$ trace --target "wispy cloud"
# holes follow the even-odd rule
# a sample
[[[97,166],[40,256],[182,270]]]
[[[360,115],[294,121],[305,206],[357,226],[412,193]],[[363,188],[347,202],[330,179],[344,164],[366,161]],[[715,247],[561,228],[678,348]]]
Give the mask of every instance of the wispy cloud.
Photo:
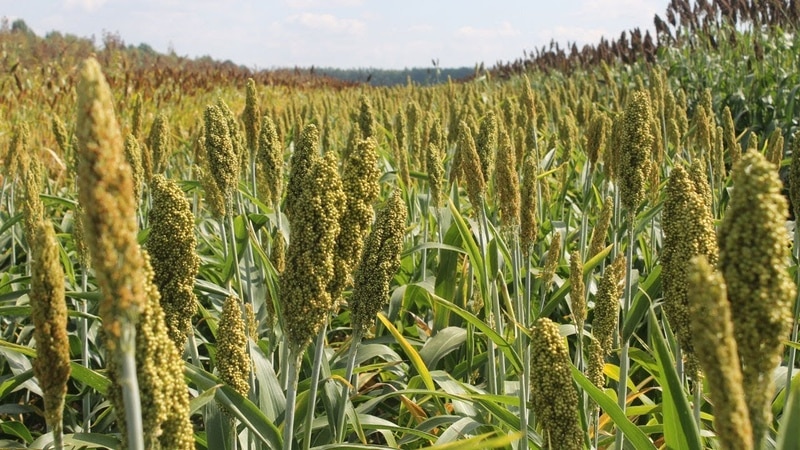
[[[300,9],[305,9],[327,7],[327,8],[336,7],[353,7],[362,5],[365,0],[285,0],[284,3],[291,8]]]
[[[469,38],[492,39],[502,37],[508,37],[520,35],[521,33],[518,29],[514,28],[512,24],[508,22],[504,22],[497,27],[485,28],[478,28],[470,26],[463,26],[456,31],[456,36],[464,38]]]
[[[340,18],[330,14],[320,14],[306,12],[289,16],[286,20],[287,23],[299,25],[313,30],[336,34],[357,35],[363,34],[366,28],[365,22],[355,19]]]
[[[77,7],[84,9],[86,11],[93,11],[99,8],[105,4],[109,0],[65,0],[65,6],[70,8]]]
[[[574,10],[573,16],[580,19],[597,21],[618,20],[620,19],[642,21],[641,20],[651,21],[654,15],[662,12],[663,7],[662,2],[653,0],[584,0],[580,6]]]
[[[595,43],[599,42],[600,38],[604,36],[607,38],[618,36],[618,32],[602,28],[591,28],[576,26],[557,26],[552,28],[542,29],[536,34],[541,42],[552,40],[563,44],[567,42],[577,42],[578,44]]]

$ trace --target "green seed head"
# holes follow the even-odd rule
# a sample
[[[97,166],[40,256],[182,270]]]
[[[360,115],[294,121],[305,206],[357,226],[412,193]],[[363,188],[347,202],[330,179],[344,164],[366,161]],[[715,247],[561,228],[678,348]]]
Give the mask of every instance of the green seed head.
[[[269,116],[265,115],[262,120],[258,143],[258,150],[257,159],[260,172],[263,174],[263,182],[259,183],[267,190],[272,205],[278,205],[282,194],[283,164],[283,150],[277,134],[276,128],[273,122]]]
[[[483,205],[483,196],[485,192],[485,179],[482,171],[480,158],[477,151],[476,145],[472,137],[472,133],[466,122],[461,121],[459,125],[458,141],[459,145],[458,151],[461,155],[460,161],[461,169],[467,185],[467,193],[475,211],[480,211]]]
[[[620,283],[625,272],[625,258],[619,254],[612,264],[606,268],[602,278],[595,298],[594,319],[592,324],[593,334],[603,349],[605,355],[609,354],[612,348],[613,338],[614,334],[617,333],[620,302],[620,297],[622,293],[622,287]]]
[[[558,135],[562,151],[562,162],[567,162],[570,160],[570,156],[575,149],[578,139],[578,131],[575,117],[571,109],[567,109],[566,114],[564,114],[559,118],[558,127]]]
[[[796,133],[793,138],[792,155],[789,177],[789,196],[795,217],[800,217],[800,133]]]
[[[692,337],[700,365],[710,382],[708,384],[714,406],[715,429],[722,448],[748,450],[753,448],[753,435],[743,388],[743,380],[731,314],[731,305],[727,298],[725,280],[701,254],[690,261],[688,284]]]
[[[664,245],[662,255],[664,302],[664,309],[677,336],[687,361],[687,374],[695,380],[699,380],[699,371],[692,337],[688,285],[688,279],[690,267],[689,261],[695,256],[702,255],[713,263],[717,260],[718,251],[713,219],[710,210],[697,190],[690,176],[682,166],[676,166],[672,171],[666,189],[666,197],[663,213]]]
[[[350,300],[351,314],[354,329],[364,333],[373,325],[376,314],[389,302],[389,284],[397,271],[400,263],[399,256],[402,249],[407,214],[406,207],[401,197],[399,190],[395,190],[385,207],[379,212],[372,230],[366,240],[364,250],[354,276],[354,285],[353,294]]]
[[[645,182],[647,174],[647,161],[651,152],[653,136],[651,129],[651,109],[649,97],[646,91],[636,91],[631,96],[622,118],[621,145],[619,159],[619,174],[622,205],[628,211],[628,215],[634,215],[645,196]]]
[[[138,228],[135,217],[136,205],[133,195],[133,181],[130,168],[124,158],[122,139],[114,112],[111,92],[96,60],[89,57],[81,66],[78,88],[77,124],[78,144],[78,180],[79,200],[85,212],[83,223],[99,286],[104,295],[99,306],[107,341],[106,345],[109,352],[116,353],[123,323],[136,323],[139,311],[145,306],[146,298],[143,260],[136,237]]]
[[[603,371],[605,363],[605,353],[598,340],[593,336],[589,334],[589,342],[587,346],[587,351],[588,355],[587,362],[587,376],[592,383],[598,388],[603,389],[605,385],[605,376]]]
[[[36,240],[36,234],[39,230],[39,224],[44,218],[44,206],[40,198],[40,194],[43,188],[43,168],[39,157],[33,157],[28,161],[27,168],[22,174],[23,183],[22,200],[22,207],[24,215],[25,234],[25,238],[29,246],[32,247]]]
[[[757,151],[747,151],[734,169],[734,192],[720,228],[720,267],[728,287],[728,296],[732,309],[735,335],[743,365],[744,383],[750,417],[756,441],[760,442],[770,422],[770,412],[768,405],[772,390],[771,372],[780,362],[784,341],[792,322],[791,310],[796,294],[796,288],[788,273],[789,251],[785,221],[788,216],[786,199],[781,195],[782,184],[772,164]]]
[[[248,345],[245,324],[242,317],[242,307],[241,302],[237,297],[228,296],[223,305],[217,333],[218,338],[217,347],[217,369],[220,374],[220,378],[245,397],[250,389],[249,378],[252,364],[248,352]]]
[[[224,200],[226,210],[230,209],[233,194],[236,189],[238,178],[238,156],[235,150],[226,116],[219,105],[207,105],[205,112],[205,143],[210,173],[220,194]]]
[[[377,145],[373,137],[358,142],[354,151],[350,153],[344,164],[342,180],[346,200],[340,220],[340,232],[336,242],[334,269],[334,275],[329,286],[329,291],[334,301],[338,301],[344,289],[352,284],[351,273],[354,267],[360,258],[364,239],[367,234],[374,215],[372,205],[379,195],[380,188],[378,182],[380,174],[377,164],[378,159]]]
[[[489,110],[485,116],[480,120],[479,131],[476,141],[476,148],[485,182],[488,182],[494,169],[493,165],[498,142],[498,127],[495,115],[493,111]]]
[[[327,289],[334,272],[334,256],[336,239],[339,235],[341,207],[346,201],[335,158],[331,152],[323,158],[315,157],[315,161],[302,180],[303,185],[298,188],[299,197],[289,218],[291,233],[291,239],[287,254],[286,268],[280,278],[280,288],[284,327],[291,350],[296,354],[306,347],[319,330],[333,306],[333,301]],[[293,189],[290,180],[289,193]]]
[[[160,175],[155,175],[152,181],[153,204],[149,214],[150,232],[147,243],[147,247],[155,274],[154,280],[161,295],[161,302],[169,335],[178,350],[182,352],[188,335],[191,331],[191,320],[197,310],[197,298],[193,291],[194,283],[199,267],[199,259],[195,250],[197,242],[194,232],[194,216],[182,190],[176,183]]]
[[[591,259],[602,251],[605,247],[606,238],[613,214],[613,199],[609,196],[607,196],[597,222],[592,230],[587,258],[587,259]]]
[[[131,130],[130,134],[138,138],[141,130],[142,110],[142,101],[141,94],[137,93],[133,100],[132,110],[131,115]]]
[[[570,299],[573,317],[579,334],[581,333],[587,316],[587,308],[585,296],[585,286],[583,280],[583,263],[581,259],[579,251],[572,251],[570,255],[570,275],[569,273],[571,287],[570,292]]]
[[[150,132],[147,143],[148,148],[151,154],[152,167],[152,173],[146,174],[151,177],[154,174],[162,173],[166,167],[167,160],[172,152],[168,119],[164,113],[159,113],[154,120]]]
[[[137,139],[130,133],[125,140],[124,147],[125,158],[130,166],[134,183],[134,190],[133,192],[134,198],[137,204],[140,202],[141,198],[144,180],[144,173],[142,163],[142,153]]]
[[[8,152],[7,152],[4,164],[5,168],[5,173],[11,178],[18,176],[27,170],[29,159],[29,152],[28,143],[30,132],[27,124],[23,122],[14,125],[12,137]]]
[[[548,289],[552,281],[561,258],[561,233],[556,231],[551,239],[549,250],[546,257],[542,274],[542,282],[546,289]]]
[[[365,140],[371,137],[377,139],[376,134],[376,123],[370,98],[363,94],[359,97],[359,104],[358,127],[360,131],[360,137]]]
[[[537,167],[535,159],[533,155],[530,154],[525,157],[522,167],[522,182],[520,190],[520,199],[521,203],[520,216],[520,229],[519,234],[520,244],[524,256],[528,257],[531,248],[538,238],[537,199]]]
[[[530,392],[534,414],[542,428],[544,441],[550,443],[551,448],[583,450],[583,438],[578,411],[579,400],[577,391],[572,381],[569,353],[559,332],[558,325],[547,318],[539,318],[531,329],[531,369]]]
[[[442,205],[443,193],[445,180],[444,179],[445,171],[443,161],[444,158],[442,154],[441,149],[433,139],[428,143],[427,150],[427,158],[428,180],[431,198],[430,202],[433,207],[437,208]]]
[[[158,290],[153,281],[154,274],[149,261],[149,256],[143,252],[143,273],[145,281],[146,302],[136,328],[136,349],[137,377],[141,394],[142,417],[145,442],[147,448],[170,448],[188,450],[194,448],[194,437],[192,425],[189,419],[189,403],[188,388],[184,379],[184,363],[179,352],[167,333]],[[121,411],[122,406],[121,402],[114,407]],[[116,392],[115,396],[121,397],[121,392]]]
[[[285,212],[290,221],[302,198],[302,192],[306,184],[305,178],[307,177],[314,162],[319,156],[318,146],[319,136],[316,126],[312,124],[305,127],[295,147],[290,160],[290,169],[284,208]]]
[[[589,160],[594,168],[606,148],[606,143],[611,127],[611,122],[607,115],[601,111],[595,111],[592,117],[589,127],[586,139],[586,150]]]
[[[246,85],[246,97],[245,108],[243,112],[243,119],[245,131],[246,144],[250,154],[255,154],[257,148],[259,136],[259,132],[258,128],[259,124],[258,120],[261,115],[259,109],[255,82],[252,78],[248,78]],[[274,134],[274,126],[273,131]]]
[[[724,142],[724,147],[727,151],[729,155],[730,161],[732,167],[736,165],[741,157],[742,149],[736,137],[736,131],[730,108],[726,105],[723,110],[722,117],[723,121],[722,122]]]
[[[227,124],[229,134],[233,149],[233,152],[236,156],[236,170],[243,169],[248,167],[248,158],[249,154],[246,150],[246,143],[242,135],[237,118],[227,104],[220,97],[217,101],[217,105]]]
[[[67,385],[71,373],[69,340],[67,332],[67,309],[65,295],[64,273],[60,260],[59,247],[52,224],[48,221],[39,221],[37,225],[37,241],[31,246],[34,254],[29,297],[37,351],[37,357],[33,363],[33,369],[44,395],[45,417],[49,428],[57,427],[61,428]]]
[[[504,130],[501,135],[496,164],[496,190],[498,197],[498,203],[504,226],[510,229],[516,229],[520,222],[520,206],[521,198],[520,194],[519,177],[517,173],[516,155],[511,143],[511,141],[507,133]]]

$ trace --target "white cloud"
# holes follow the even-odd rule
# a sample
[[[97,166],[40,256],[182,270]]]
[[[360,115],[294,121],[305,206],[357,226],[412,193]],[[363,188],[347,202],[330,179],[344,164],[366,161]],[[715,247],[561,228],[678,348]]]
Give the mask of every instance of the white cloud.
[[[562,44],[576,42],[580,45],[583,44],[594,44],[598,43],[601,37],[605,36],[607,39],[615,37],[620,33],[601,28],[590,28],[575,26],[558,26],[542,30],[537,33],[539,40],[543,42],[553,40]]]
[[[307,12],[293,15],[287,18],[287,23],[300,25],[312,29],[330,33],[353,35],[359,35],[364,33],[366,26],[364,22],[354,19],[339,18],[331,14],[318,14]]]
[[[301,9],[305,9],[325,7],[351,7],[360,6],[365,2],[362,0],[285,0],[285,4],[291,8]]]
[[[456,31],[456,36],[461,37],[468,38],[491,39],[505,37],[517,36],[521,34],[521,32],[515,28],[508,22],[503,22],[500,26],[492,28],[478,28],[470,26],[463,26]]]
[[[647,23],[651,22],[655,14],[662,13],[664,8],[660,1],[649,0],[645,1],[639,0],[584,0],[581,6],[576,9],[573,16],[582,19],[596,21],[616,21],[623,20],[628,21],[633,20],[637,22],[643,20]]]
[[[87,11],[93,11],[103,6],[109,0],[65,0],[65,5],[68,7],[78,7],[83,9]]]

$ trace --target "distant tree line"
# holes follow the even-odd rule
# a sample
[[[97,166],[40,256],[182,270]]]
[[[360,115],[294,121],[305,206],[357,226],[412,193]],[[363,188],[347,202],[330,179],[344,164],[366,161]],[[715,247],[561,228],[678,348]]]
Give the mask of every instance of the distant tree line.
[[[435,66],[427,68],[406,68],[401,70],[393,69],[364,68],[354,69],[322,68],[312,68],[311,71],[344,81],[356,83],[365,83],[375,86],[389,86],[410,83],[424,86],[447,82],[449,78],[455,81],[468,79],[474,76],[476,70],[472,67],[444,68]]]

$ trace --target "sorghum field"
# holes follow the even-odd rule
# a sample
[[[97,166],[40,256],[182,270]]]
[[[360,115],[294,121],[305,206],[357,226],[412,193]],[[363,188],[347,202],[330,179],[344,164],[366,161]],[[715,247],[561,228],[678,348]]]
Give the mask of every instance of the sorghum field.
[[[38,37],[18,21],[0,31],[0,444],[0,448],[75,449],[307,449],[426,448],[449,449],[800,449],[800,379],[798,375],[798,232],[794,218],[800,215],[800,34],[800,9],[796,1],[671,1],[653,36],[636,30],[583,49],[553,45],[514,61],[433,87],[409,85],[378,88],[317,77],[305,72],[250,73],[237,66],[154,54],[107,34],[101,49],[73,35]]]

